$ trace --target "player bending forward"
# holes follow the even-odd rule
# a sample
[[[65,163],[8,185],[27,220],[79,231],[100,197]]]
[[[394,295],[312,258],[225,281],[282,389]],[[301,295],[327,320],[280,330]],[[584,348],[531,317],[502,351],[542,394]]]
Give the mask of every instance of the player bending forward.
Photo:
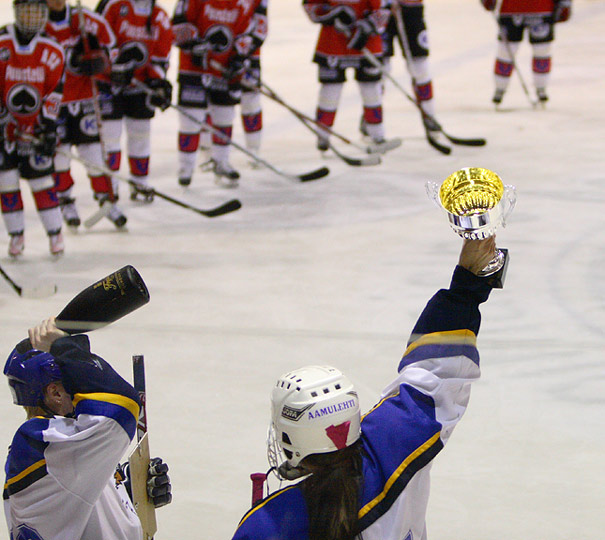
[[[480,324],[479,305],[487,300],[491,290],[487,280],[476,275],[494,256],[495,239],[465,241],[449,288],[438,291],[428,303],[417,321],[398,369],[398,377],[382,391],[382,400],[361,419],[358,396],[350,380],[334,367],[308,366],[283,375],[277,382],[271,395],[272,417],[268,456],[279,477],[288,480],[305,477],[302,481],[278,491],[257,504],[243,517],[234,536],[235,540],[354,540],[417,540],[426,539],[426,514],[429,492],[429,477],[433,459],[443,448],[468,405],[471,384],[481,376],[476,340]],[[286,461],[278,463],[282,451]]]
[[[141,540],[142,528],[128,493],[130,483],[127,466],[115,468],[135,435],[140,405],[137,392],[105,360],[91,352],[88,337],[84,335],[70,336],[58,329],[52,318],[29,330],[29,338],[34,349],[19,353],[20,344],[10,353],[4,369],[13,395],[14,403],[25,408],[27,419],[14,435],[5,467],[4,507],[11,540]],[[167,473],[168,467],[157,457],[150,464],[148,486],[148,494],[156,507],[171,503],[171,487]]]

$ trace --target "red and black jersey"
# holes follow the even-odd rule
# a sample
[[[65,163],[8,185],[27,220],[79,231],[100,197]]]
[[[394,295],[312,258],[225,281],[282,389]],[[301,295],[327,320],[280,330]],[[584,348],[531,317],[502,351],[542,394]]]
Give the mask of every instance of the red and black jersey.
[[[115,35],[117,42],[117,48],[111,53],[114,60],[124,49],[132,49],[137,61],[137,67],[134,73],[134,78],[142,82],[150,78],[165,78],[169,63],[170,53],[174,37],[171,22],[168,15],[164,9],[156,4],[149,3],[147,7],[130,0],[102,0],[96,9],[108,22]]]
[[[500,9],[500,15],[532,14],[537,15],[551,15],[554,9],[554,0],[503,0]]]
[[[213,68],[213,63],[225,67],[234,55],[250,56],[256,54],[268,34],[267,9],[267,0],[179,0],[176,6],[173,21],[177,46],[196,40],[203,40],[220,33],[222,42],[221,46],[208,51],[207,64],[206,68],[192,64],[190,51],[185,47],[180,50],[179,73],[206,73],[220,78],[220,72]]]
[[[370,18],[377,30],[376,34],[370,36],[366,45],[367,49],[375,55],[380,56],[382,52],[382,42],[380,34],[385,30],[389,14],[385,0],[303,0],[303,8],[312,22],[319,22],[320,17],[336,6],[347,5],[354,13],[356,19]],[[331,56],[342,57],[353,57],[358,58],[363,56],[363,51],[347,48],[350,37],[332,25],[322,25],[316,46],[316,57],[326,58]]]
[[[65,62],[64,50],[55,40],[42,34],[37,35],[26,45],[20,44],[15,33],[15,27],[11,24],[0,29],[0,97],[2,109],[6,109],[14,120],[19,130],[33,135],[34,129],[40,118],[55,121],[61,104],[62,85],[61,81]]]
[[[67,55],[71,53],[70,49],[80,40],[82,33],[80,26],[80,15],[77,9],[67,5],[63,19],[59,21],[55,20],[49,20],[46,25],[45,32],[57,40],[64,48]],[[114,34],[106,20],[99,15],[87,9],[82,7],[82,15],[84,26],[83,33],[93,35],[97,38],[99,45],[109,50],[115,46],[116,42]],[[92,78],[75,73],[66,65],[64,80],[63,102],[70,102],[93,98]]]

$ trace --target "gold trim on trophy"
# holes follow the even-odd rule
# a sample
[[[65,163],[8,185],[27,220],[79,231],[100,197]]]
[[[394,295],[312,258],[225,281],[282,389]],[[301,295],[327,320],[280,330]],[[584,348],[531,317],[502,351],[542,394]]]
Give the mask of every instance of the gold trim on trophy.
[[[467,216],[486,212],[494,208],[500,201],[504,194],[504,184],[498,175],[487,169],[474,167],[459,170],[447,177],[441,185],[439,192],[440,201],[446,211],[459,216]]]

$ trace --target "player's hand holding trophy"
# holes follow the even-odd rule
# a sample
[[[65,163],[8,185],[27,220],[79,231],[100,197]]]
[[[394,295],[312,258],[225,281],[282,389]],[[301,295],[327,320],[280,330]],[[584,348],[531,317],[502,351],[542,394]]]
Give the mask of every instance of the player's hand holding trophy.
[[[451,227],[461,237],[467,239],[484,239],[494,235],[499,226],[505,227],[506,221],[516,204],[516,192],[514,186],[504,184],[497,174],[485,168],[468,167],[457,171],[446,178],[440,185],[434,182],[427,182],[426,187],[429,197],[436,205],[445,210]],[[488,278],[492,287],[502,289],[508,263],[508,250],[504,248],[497,248],[494,257],[478,275]]]

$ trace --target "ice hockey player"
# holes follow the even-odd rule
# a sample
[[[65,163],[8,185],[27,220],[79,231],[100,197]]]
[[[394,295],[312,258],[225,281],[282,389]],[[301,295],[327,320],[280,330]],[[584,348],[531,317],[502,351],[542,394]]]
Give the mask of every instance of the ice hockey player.
[[[246,148],[257,155],[260,150],[262,134],[263,122],[261,95],[258,85],[261,78],[261,66],[260,53],[261,47],[259,47],[250,58],[250,64],[242,76],[242,90],[240,106],[240,113],[244,135],[244,140]],[[200,136],[200,149],[205,153],[211,150],[212,144],[212,135],[206,130],[202,129]],[[251,158],[249,166],[256,168],[260,166],[258,162]],[[212,123],[208,113],[207,113],[205,122]]]
[[[64,250],[61,213],[52,175],[54,171],[53,162],[57,139],[56,124],[61,99],[62,85],[61,80],[65,59],[62,47],[42,33],[48,17],[48,7],[45,0],[15,0],[13,4],[15,22],[0,29],[0,189],[2,217],[10,237],[8,252],[11,257],[18,257],[23,253],[25,220],[23,199],[19,184],[21,177],[29,183],[40,219],[48,235],[51,255],[60,256]]]
[[[435,120],[436,112],[433,91],[433,85],[429,59],[429,43],[427,26],[425,21],[423,0],[389,0],[389,7],[391,12],[386,29],[382,36],[385,49],[384,58],[385,69],[390,70],[390,60],[395,54],[394,42],[398,42],[401,49],[401,53],[405,60],[407,69],[412,80],[413,91],[417,102],[426,115],[423,119],[424,128],[431,137],[439,137],[440,129]],[[364,127],[362,122],[361,130],[363,134]]]
[[[96,9],[108,22],[116,37],[118,50],[113,54],[110,78],[110,83],[100,84],[103,127],[102,132],[103,141],[106,147],[109,169],[119,172],[121,159],[121,138],[123,125],[125,126],[130,173],[133,179],[144,188],[149,186],[148,178],[150,162],[151,120],[154,116],[156,107],[165,110],[170,105],[172,97],[172,84],[166,79],[173,36],[170,20],[166,11],[153,0],[101,0]],[[144,201],[149,202],[153,199],[146,193],[141,193],[131,186],[131,199],[142,197]],[[114,189],[117,193],[117,184]]]
[[[548,99],[547,89],[550,78],[552,58],[552,44],[554,40],[554,23],[567,21],[571,15],[571,0],[502,0],[498,15],[498,43],[494,71],[495,92],[492,100],[496,107],[500,104],[507,89],[515,64],[515,56],[527,29],[528,38],[532,48],[532,76],[538,102],[545,104]],[[483,7],[489,11],[495,11],[497,0],[481,0]]]
[[[398,376],[382,391],[382,399],[361,419],[358,394],[352,381],[335,368],[327,366],[309,366],[294,370],[280,377],[271,394],[271,420],[268,453],[270,465],[282,479],[300,481],[276,492],[256,504],[241,520],[233,538],[237,540],[355,540],[399,540],[426,539],[426,518],[432,462],[447,442],[468,404],[471,384],[480,377],[479,358],[476,342],[481,320],[479,305],[487,300],[491,290],[488,281],[476,275],[494,257],[495,241],[493,237],[485,240],[464,241],[449,289],[442,289],[431,298],[417,321],[398,369]]]
[[[15,404],[25,407],[27,419],[16,432],[11,443],[5,468],[4,506],[10,537],[15,540],[140,540],[142,535],[141,525],[129,495],[130,480],[128,467],[118,465],[135,434],[140,405],[138,394],[105,360],[90,351],[90,344],[87,335],[69,336],[56,327],[53,317],[29,330],[29,340],[34,348],[22,352],[20,344],[10,353],[4,368]],[[153,458],[148,473],[148,497],[156,507],[168,504],[172,499],[168,467],[160,458]]]
[[[77,228],[81,223],[72,193],[74,182],[70,170],[70,150],[73,145],[76,149],[79,157],[88,163],[102,168],[106,167],[100,136],[100,105],[94,77],[109,72],[109,50],[115,46],[115,37],[107,22],[99,15],[82,6],[74,7],[66,4],[66,0],[47,0],[50,10],[49,19],[44,30],[62,45],[66,53],[63,96],[58,125],[59,144],[55,158],[55,186],[59,199],[64,220],[69,227]],[[87,165],[86,167],[95,199],[100,203],[110,205],[107,216],[119,229],[126,224],[127,218],[117,206],[117,196],[113,194],[112,179],[100,169]]]
[[[316,116],[317,121],[328,128],[333,126],[341,94],[346,77],[345,73],[347,68],[353,68],[360,92],[363,105],[363,121],[367,133],[375,143],[381,144],[385,138],[382,103],[381,72],[364,57],[362,49],[367,48],[377,59],[382,57],[383,49],[380,34],[384,31],[388,16],[384,0],[364,0],[327,2],[323,0],[303,0],[303,6],[307,15],[311,21],[321,26],[313,60],[318,66],[318,76],[320,87]],[[329,130],[323,130],[318,137],[317,148],[323,152],[329,148]]]
[[[179,115],[179,184],[186,186],[190,184],[195,164],[201,129],[208,108],[211,126],[224,135],[213,134],[210,166],[214,173],[216,182],[226,187],[237,186],[240,175],[229,162],[231,138],[236,105],[240,103],[242,92],[241,78],[249,67],[252,57],[265,40],[267,33],[267,0],[179,0],[176,5],[173,18],[176,45],[180,48],[178,80],[179,86],[178,104],[187,113]]]

